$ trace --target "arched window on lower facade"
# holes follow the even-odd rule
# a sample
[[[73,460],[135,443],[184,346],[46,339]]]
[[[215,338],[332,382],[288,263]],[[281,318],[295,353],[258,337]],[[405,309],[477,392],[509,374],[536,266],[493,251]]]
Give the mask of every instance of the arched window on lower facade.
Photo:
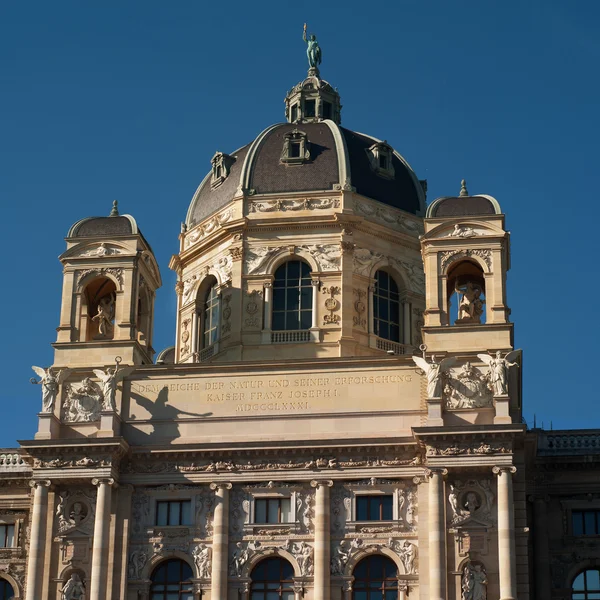
[[[191,566],[185,562],[179,559],[170,559],[159,564],[151,574],[150,600],[194,600],[192,579],[194,576]]]
[[[216,278],[210,276],[201,286],[198,294],[197,309],[198,331],[197,351],[200,363],[207,360],[215,354],[216,349],[216,345],[220,337],[220,323],[221,301]]]
[[[353,600],[398,600],[398,570],[396,565],[390,558],[380,555],[374,555],[361,560],[354,569],[353,574],[354,578],[353,587]]]
[[[297,260],[291,260],[284,263],[275,271],[273,285],[272,331],[307,331],[312,327],[313,293],[310,272],[310,266],[305,262]]]
[[[275,558],[268,558],[260,562],[253,570],[251,574],[252,585],[251,590],[250,600],[294,600],[293,581],[294,574],[292,565],[286,560],[278,557]]]
[[[402,343],[401,330],[401,306],[399,288],[396,282],[390,274],[383,270],[378,270],[375,275],[375,283],[373,291],[373,317],[374,319],[373,328],[375,335],[380,338],[398,343]]]
[[[593,600],[600,599],[600,570],[596,569],[583,571],[575,578],[572,585],[572,600]]]
[[[9,582],[4,579],[0,579],[0,600],[12,600],[14,597],[14,592],[13,588]]]

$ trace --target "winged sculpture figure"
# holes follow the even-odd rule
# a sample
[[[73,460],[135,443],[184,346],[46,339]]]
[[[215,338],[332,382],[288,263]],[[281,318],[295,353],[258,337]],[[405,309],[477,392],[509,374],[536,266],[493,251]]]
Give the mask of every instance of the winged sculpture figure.
[[[435,355],[432,355],[430,364],[424,358],[417,356],[411,356],[416,365],[425,372],[427,379],[427,394],[428,398],[440,398],[442,394],[442,376],[444,372],[452,366],[456,364],[456,359],[453,357],[448,357],[437,363]]]
[[[519,356],[520,350],[515,350],[508,353],[503,357],[500,351],[496,352],[495,356],[487,354],[477,354],[478,358],[487,364],[490,369],[490,382],[495,396],[508,395],[508,381],[507,377],[509,368],[518,365],[514,360]]]
[[[32,365],[32,370],[40,377],[40,381],[37,381],[33,378],[30,379],[31,383],[42,385],[42,412],[47,413],[52,412],[58,394],[59,386],[66,380],[72,369],[61,369],[55,374],[51,366],[46,369]]]
[[[119,364],[118,362],[114,368],[109,368],[105,371],[94,369],[93,371],[96,376],[102,382],[103,402],[102,407],[104,411],[116,411],[116,404],[115,400],[117,385],[118,383],[135,370],[135,367],[129,367],[119,368]]]

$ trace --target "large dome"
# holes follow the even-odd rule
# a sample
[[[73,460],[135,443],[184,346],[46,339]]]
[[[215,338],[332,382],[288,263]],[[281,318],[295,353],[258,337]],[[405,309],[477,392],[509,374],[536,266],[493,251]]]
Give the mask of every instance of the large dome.
[[[230,202],[234,196],[243,192],[250,195],[322,191],[353,188],[357,193],[385,204],[418,215],[424,215],[425,197],[423,186],[404,158],[397,152],[390,149],[391,168],[387,167],[390,175],[384,176],[373,166],[372,148],[378,146],[390,147],[386,143],[370,136],[341,127],[331,120],[321,120],[317,122],[283,123],[274,125],[266,129],[251,143],[228,155],[230,166],[227,178],[217,187],[212,184],[213,171],[209,172],[200,185],[191,202],[186,221],[188,227],[194,226]],[[298,130],[305,134],[310,144],[310,158],[301,164],[290,165],[280,160],[286,135]]]

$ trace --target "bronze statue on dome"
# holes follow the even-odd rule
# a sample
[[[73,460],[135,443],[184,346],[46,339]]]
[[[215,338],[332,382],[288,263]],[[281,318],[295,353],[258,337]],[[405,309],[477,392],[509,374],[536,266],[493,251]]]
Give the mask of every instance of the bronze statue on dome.
[[[318,75],[318,65],[321,64],[322,57],[322,53],[315,34],[310,34],[307,38],[307,25],[308,24],[304,23],[303,35],[303,39],[307,44],[307,55],[310,69],[315,70]]]

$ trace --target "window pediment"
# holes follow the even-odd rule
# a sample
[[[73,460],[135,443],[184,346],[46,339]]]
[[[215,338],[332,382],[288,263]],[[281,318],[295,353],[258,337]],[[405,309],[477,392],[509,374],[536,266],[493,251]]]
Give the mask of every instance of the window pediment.
[[[285,164],[301,164],[310,160],[310,145],[306,133],[297,129],[295,129],[290,132],[286,133],[284,137],[284,142],[281,157],[281,162]]]
[[[222,152],[217,152],[211,160],[212,168],[212,174],[211,187],[214,188],[219,186],[228,176],[232,166],[235,161],[235,158]]]
[[[393,164],[393,149],[385,141],[376,143],[366,150],[369,158],[371,169],[379,176],[389,179],[394,179],[395,175],[395,170]]]

